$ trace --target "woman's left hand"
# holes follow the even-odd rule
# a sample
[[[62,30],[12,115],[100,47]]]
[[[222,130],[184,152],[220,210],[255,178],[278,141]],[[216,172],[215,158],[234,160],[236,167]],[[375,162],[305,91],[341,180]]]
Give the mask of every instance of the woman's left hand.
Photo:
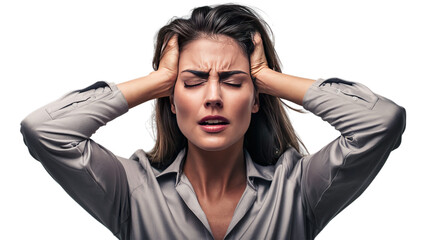
[[[254,47],[255,47],[253,52],[250,57],[251,69],[251,73],[252,77],[257,79],[261,72],[265,70],[265,69],[269,69],[268,63],[265,55],[264,50],[263,44],[261,36],[258,32],[256,32],[253,38]]]
[[[254,50],[250,57],[251,69],[251,74],[254,79],[259,93],[262,93],[274,96],[291,101],[302,106],[304,94],[314,81],[309,79],[284,74],[273,70],[269,68],[265,53],[261,36],[257,31],[252,39],[255,46]]]
[[[265,93],[270,94],[269,87],[267,81],[269,77],[268,76],[274,71],[269,68],[264,49],[261,35],[257,31],[253,38],[254,47],[255,47],[253,52],[250,57],[251,71],[251,75],[255,80],[256,85],[259,93]]]

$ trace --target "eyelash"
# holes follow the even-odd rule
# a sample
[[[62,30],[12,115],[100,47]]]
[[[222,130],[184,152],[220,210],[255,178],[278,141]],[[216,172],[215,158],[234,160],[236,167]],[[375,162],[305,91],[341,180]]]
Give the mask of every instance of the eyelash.
[[[238,84],[226,83],[225,81],[225,85],[226,84],[233,87],[241,87],[242,84]]]
[[[187,88],[195,87],[201,85],[202,83],[193,84],[189,85],[185,83],[184,82],[184,87]]]
[[[204,83],[205,82],[200,82],[202,83],[193,84],[191,85],[184,83],[184,87],[187,88],[195,87],[200,85]],[[236,84],[228,83],[224,82],[224,84],[225,84],[232,87],[237,87],[235,88],[241,87],[242,84]]]

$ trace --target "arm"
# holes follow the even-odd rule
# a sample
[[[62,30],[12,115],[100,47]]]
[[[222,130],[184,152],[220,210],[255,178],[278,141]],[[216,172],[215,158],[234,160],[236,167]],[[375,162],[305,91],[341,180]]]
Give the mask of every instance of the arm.
[[[21,131],[24,137],[24,141],[33,157],[41,162],[50,175],[63,187],[66,192],[94,217],[113,232],[118,238],[126,238],[128,232],[127,223],[130,214],[129,203],[129,192],[126,173],[123,167],[115,155],[89,138],[97,129],[112,120],[128,111],[129,108],[153,98],[167,95],[174,83],[169,70],[166,66],[170,65],[171,59],[177,61],[166,52],[158,70],[145,77],[136,79],[119,85],[98,82],[84,89],[74,91],[28,115],[21,123]],[[171,52],[170,48],[165,49]],[[169,59],[165,63],[164,59]]]
[[[313,226],[312,234],[317,235],[329,221],[353,201],[365,190],[379,172],[392,150],[396,149],[400,144],[402,134],[405,128],[405,109],[397,105],[391,101],[372,92],[368,88],[361,84],[335,78],[322,81],[316,81],[306,94],[303,103],[304,108],[319,116],[340,131],[341,135],[318,152],[303,159],[301,184],[308,218]]]
[[[399,146],[405,127],[405,110],[391,101],[372,92],[366,87],[358,83],[350,82],[335,78],[326,80],[314,81],[290,76],[275,72],[267,68],[266,61],[262,55],[261,43],[255,39],[258,56],[252,56],[253,70],[260,85],[260,92],[284,98],[299,104],[332,125],[340,132],[341,136],[313,155],[304,157],[301,165],[302,169],[301,188],[303,195],[303,205],[305,206],[307,218],[311,224],[311,235],[316,236],[330,220],[360,195],[368,186],[380,170],[390,153]]]
[[[63,187],[66,192],[94,217],[118,236],[126,230],[121,227],[127,221],[129,214],[128,191],[126,176],[123,168],[115,155],[93,141],[89,137],[102,125],[126,112],[128,108],[126,101],[115,85],[102,82],[98,82],[84,89],[74,91],[28,115],[21,123],[21,131],[24,141],[33,157],[39,160],[52,177]]]

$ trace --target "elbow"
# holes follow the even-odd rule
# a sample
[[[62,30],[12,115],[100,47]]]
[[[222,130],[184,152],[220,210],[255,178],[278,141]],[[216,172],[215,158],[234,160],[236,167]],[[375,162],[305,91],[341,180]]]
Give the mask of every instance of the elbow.
[[[401,107],[402,106],[397,106],[397,108],[394,112],[394,120],[392,125],[393,125],[396,131],[400,133],[401,136],[404,131],[405,131],[406,123],[406,112],[405,108]]]
[[[384,105],[380,108],[380,112],[382,129],[384,129],[384,138],[392,144],[392,149],[396,149],[400,144],[402,135],[405,130],[406,124],[406,109],[394,103],[389,100],[379,101]]]
[[[43,109],[45,108],[41,108],[29,114],[26,118],[24,118],[21,122],[21,126],[20,130],[25,139],[39,139],[40,135],[40,131],[39,130],[42,125],[48,121],[51,120],[50,115]]]
[[[36,140],[39,139],[39,135],[37,131],[38,125],[38,124],[30,115],[21,121],[20,126],[20,131],[23,136],[25,144],[28,146],[28,143],[35,142],[32,140]]]
[[[42,148],[41,140],[43,137],[42,125],[49,120],[50,120],[50,116],[43,109],[39,109],[29,115],[21,121],[20,126],[20,131],[23,137],[24,142],[28,148],[30,153],[35,159],[40,160],[39,153],[38,153]]]
[[[33,121],[27,117],[21,122],[21,126],[20,131],[23,137],[23,140],[28,149],[30,153],[35,159],[39,159],[38,155],[35,150],[38,148],[39,142],[40,137],[36,130],[37,128]]]

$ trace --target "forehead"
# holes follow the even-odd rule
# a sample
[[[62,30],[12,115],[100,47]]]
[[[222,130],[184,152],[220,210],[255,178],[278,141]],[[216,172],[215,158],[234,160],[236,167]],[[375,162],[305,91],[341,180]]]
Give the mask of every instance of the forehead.
[[[245,69],[249,67],[248,58],[242,49],[233,38],[222,35],[216,35],[212,37],[208,36],[197,39],[184,46],[180,53],[179,62],[179,68],[191,68],[207,70],[226,70],[238,68],[239,69]]]

